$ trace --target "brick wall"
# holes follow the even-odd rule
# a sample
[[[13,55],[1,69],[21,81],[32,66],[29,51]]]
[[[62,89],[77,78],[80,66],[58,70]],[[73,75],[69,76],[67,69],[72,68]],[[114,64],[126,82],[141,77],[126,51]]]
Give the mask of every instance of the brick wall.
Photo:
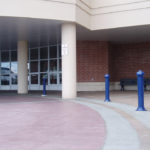
[[[145,72],[145,77],[146,77],[150,78],[150,43],[136,43],[134,44],[121,44],[111,45],[110,56],[110,69],[111,81],[118,81],[122,78],[136,78],[136,72],[141,69],[142,70]]]
[[[103,82],[104,80],[104,74],[108,73],[108,65],[109,61],[108,56],[108,44],[107,42],[93,41],[78,41],[77,44],[77,81],[80,82]]]
[[[92,41],[78,41],[77,44],[77,81],[80,82],[104,82],[104,74],[109,73],[111,77],[111,81],[120,81],[121,78],[136,78],[136,72],[141,69],[145,72],[145,77],[150,78],[150,43],[143,43],[121,44],[108,44],[108,42]]]

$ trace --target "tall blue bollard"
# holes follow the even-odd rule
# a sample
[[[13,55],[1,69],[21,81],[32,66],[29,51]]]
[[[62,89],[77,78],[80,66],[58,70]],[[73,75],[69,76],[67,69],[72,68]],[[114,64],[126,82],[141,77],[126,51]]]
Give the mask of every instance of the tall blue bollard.
[[[106,74],[105,77],[105,102],[110,102],[109,93],[109,74]]]
[[[138,90],[138,106],[137,111],[146,111],[144,107],[144,79],[143,75],[144,77],[144,72],[140,70],[137,72],[137,76]]]
[[[46,96],[46,78],[43,78],[43,95],[41,96]]]

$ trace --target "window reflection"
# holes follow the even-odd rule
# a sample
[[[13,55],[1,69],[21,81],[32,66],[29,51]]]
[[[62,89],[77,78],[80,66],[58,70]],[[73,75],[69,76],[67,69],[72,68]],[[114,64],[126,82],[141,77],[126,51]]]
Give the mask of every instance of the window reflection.
[[[3,52],[5,51],[1,52],[1,61],[4,62],[8,62],[9,60],[9,51]]]
[[[30,59],[34,60],[38,60],[38,49],[37,48],[35,49],[30,49]]]
[[[50,49],[50,58],[57,58],[57,46],[51,46]]]
[[[10,81],[10,76],[8,75],[2,75],[1,78],[1,85],[9,85]]]
[[[17,61],[17,51],[11,51],[11,61]]]
[[[59,57],[61,57],[61,45],[59,45]]]
[[[48,61],[41,61],[40,64],[40,72],[47,72],[48,68]]]
[[[1,62],[1,72],[2,76],[4,74],[10,74],[10,62]]]
[[[59,76],[59,84],[62,84],[62,73],[60,73]]]
[[[17,77],[18,79],[17,74],[11,74],[11,84],[12,84],[16,85],[17,83]]]
[[[18,63],[16,62],[11,62],[11,84],[17,84],[17,79],[18,67],[17,68]]]
[[[32,61],[34,62],[30,62],[30,72],[38,72],[38,61]]]
[[[48,47],[42,47],[44,48],[40,48],[40,59],[47,59],[48,57]]]
[[[63,60],[59,59],[59,71],[62,71],[62,61]]]
[[[50,84],[57,84],[57,74],[50,74]]]
[[[62,82],[61,72],[62,68],[61,57],[61,45],[51,45],[53,46],[48,46],[36,48],[33,48],[29,50],[30,52],[29,62],[30,72],[29,71],[30,79],[30,83],[33,84],[38,84],[43,85],[43,76],[47,76],[47,80],[46,84],[61,84]]]
[[[50,60],[50,71],[57,71],[57,59],[53,60]]]
[[[17,82],[17,77],[18,69],[17,64],[18,66],[17,59],[17,51],[13,51],[15,50],[11,51],[2,51],[1,54],[1,70],[0,68],[1,72],[1,85],[8,85],[13,84],[13,85],[15,84],[16,86]]]
[[[17,68],[18,63],[16,62],[11,62],[11,72],[12,74],[17,73],[18,73],[18,66]]]
[[[31,84],[38,84],[38,74],[32,74],[31,77]]]

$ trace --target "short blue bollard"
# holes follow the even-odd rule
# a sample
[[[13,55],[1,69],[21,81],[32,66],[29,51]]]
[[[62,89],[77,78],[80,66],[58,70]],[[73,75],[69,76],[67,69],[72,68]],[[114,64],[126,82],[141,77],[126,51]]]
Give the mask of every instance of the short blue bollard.
[[[144,107],[144,79],[143,75],[144,77],[144,72],[140,70],[137,72],[137,76],[138,90],[138,106],[137,111],[146,111]]]
[[[46,96],[46,80],[48,79],[44,78],[43,79],[43,95],[41,96]]]
[[[109,74],[106,74],[105,77],[105,102],[110,102],[109,93]]]

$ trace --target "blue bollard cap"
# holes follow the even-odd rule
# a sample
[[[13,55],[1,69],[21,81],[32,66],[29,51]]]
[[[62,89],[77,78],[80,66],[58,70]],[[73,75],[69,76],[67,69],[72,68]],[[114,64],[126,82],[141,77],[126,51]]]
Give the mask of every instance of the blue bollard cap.
[[[138,75],[136,76],[140,76],[144,75],[144,72],[141,70],[139,70],[136,74]]]
[[[109,78],[110,77],[109,74],[105,74],[105,78]]]

